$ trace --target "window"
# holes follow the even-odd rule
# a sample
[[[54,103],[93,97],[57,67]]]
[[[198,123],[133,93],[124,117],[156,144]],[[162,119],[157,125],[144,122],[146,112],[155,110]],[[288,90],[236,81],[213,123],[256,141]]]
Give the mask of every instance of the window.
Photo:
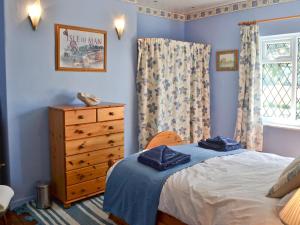
[[[263,121],[281,123],[291,125],[300,125],[300,34],[288,34],[290,35],[269,36],[261,38],[261,47],[262,95],[262,114],[265,120]]]

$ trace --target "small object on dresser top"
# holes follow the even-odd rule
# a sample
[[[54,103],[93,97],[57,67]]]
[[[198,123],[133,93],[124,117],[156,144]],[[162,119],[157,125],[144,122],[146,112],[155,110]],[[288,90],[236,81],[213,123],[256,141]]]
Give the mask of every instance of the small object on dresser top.
[[[77,94],[77,98],[87,105],[88,106],[94,106],[100,103],[101,101],[101,99],[93,95],[86,93],[82,92],[78,92]]]
[[[221,136],[216,136],[218,137],[211,138],[205,139],[207,140],[200,140],[202,141],[198,142],[198,146],[202,148],[215,150],[218,151],[230,151],[239,149],[242,147],[241,144],[232,139]]]
[[[189,155],[174,151],[167,146],[166,145],[163,145],[159,146],[149,150],[142,153],[138,156],[138,162],[153,168],[157,170],[162,171],[169,169],[178,165],[187,163],[191,160],[191,156]]]

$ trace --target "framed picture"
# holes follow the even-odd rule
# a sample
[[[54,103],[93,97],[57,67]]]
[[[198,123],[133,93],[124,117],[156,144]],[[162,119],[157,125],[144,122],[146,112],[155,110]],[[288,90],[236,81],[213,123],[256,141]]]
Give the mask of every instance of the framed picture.
[[[58,24],[55,25],[56,41],[56,70],[61,71],[67,71],[90,72],[106,72],[107,56],[107,31],[64,25]]]
[[[218,51],[216,56],[217,64],[217,71],[237,71],[238,69],[238,50],[230,50],[226,51]]]

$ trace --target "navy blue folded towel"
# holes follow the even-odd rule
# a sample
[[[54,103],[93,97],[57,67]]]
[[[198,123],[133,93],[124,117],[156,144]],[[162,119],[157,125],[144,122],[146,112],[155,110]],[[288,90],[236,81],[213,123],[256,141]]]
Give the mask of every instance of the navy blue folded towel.
[[[241,144],[232,139],[226,137],[220,136],[218,136],[213,138],[209,138],[206,140],[200,140],[202,141],[198,142],[198,146],[203,148],[210,149],[218,151],[230,151],[239,149],[242,147]]]
[[[138,162],[151,167],[157,170],[162,171],[169,169],[176,166],[177,165],[184,164],[191,161],[191,156],[189,155],[174,151],[167,146],[166,145],[162,145],[160,146],[159,146],[149,150],[142,153],[138,156]]]

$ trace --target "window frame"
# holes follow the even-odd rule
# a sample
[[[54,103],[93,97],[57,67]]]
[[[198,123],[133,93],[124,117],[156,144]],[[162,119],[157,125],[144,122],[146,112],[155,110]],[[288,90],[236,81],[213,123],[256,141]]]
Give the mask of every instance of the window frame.
[[[300,33],[292,33],[288,34],[284,34],[265,36],[260,36],[260,49],[261,55],[260,53],[261,78],[263,75],[263,65],[265,64],[288,63],[292,63],[292,82],[291,111],[291,115],[289,119],[283,119],[276,117],[263,117],[263,124],[268,125],[278,125],[283,126],[300,127],[300,119],[296,120],[297,108],[297,93],[298,59],[298,53],[299,55],[298,46],[298,40],[300,40]],[[268,43],[279,43],[286,40],[290,42],[290,56],[286,56],[280,57],[274,59],[270,59],[266,57],[266,49]]]

